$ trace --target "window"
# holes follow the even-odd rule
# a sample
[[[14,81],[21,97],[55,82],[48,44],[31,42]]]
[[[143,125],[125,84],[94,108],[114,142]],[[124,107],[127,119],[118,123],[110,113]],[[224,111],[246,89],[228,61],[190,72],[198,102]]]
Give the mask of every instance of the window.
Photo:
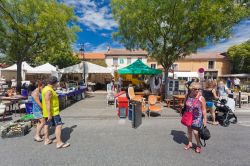
[[[118,58],[113,58],[113,65],[118,65]]]
[[[131,58],[127,58],[127,64],[131,64]]]
[[[212,61],[208,61],[208,69],[214,69],[214,63],[216,62]]]
[[[124,64],[124,59],[122,58],[120,58],[119,61],[120,64]]]
[[[156,69],[156,64],[151,64],[151,68]]]

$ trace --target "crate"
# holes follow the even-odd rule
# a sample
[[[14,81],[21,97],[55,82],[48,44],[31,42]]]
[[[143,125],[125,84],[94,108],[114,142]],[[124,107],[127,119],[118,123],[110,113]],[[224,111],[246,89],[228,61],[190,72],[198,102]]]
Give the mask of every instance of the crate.
[[[9,124],[5,126],[4,125],[1,129],[1,137],[3,138],[7,138],[18,137],[26,135],[29,131],[30,127],[28,123],[26,122],[14,122],[16,123]]]

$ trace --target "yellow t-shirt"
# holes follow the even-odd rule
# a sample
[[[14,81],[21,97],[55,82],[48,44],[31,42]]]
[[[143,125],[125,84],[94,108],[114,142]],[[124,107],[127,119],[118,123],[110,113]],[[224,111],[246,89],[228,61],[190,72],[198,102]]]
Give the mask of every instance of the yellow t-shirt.
[[[45,86],[42,90],[42,105],[43,113],[43,117],[47,118],[48,116],[47,108],[46,107],[45,96],[46,92],[51,91],[52,95],[50,103],[51,105],[50,104],[51,110],[50,108],[51,114],[51,116],[54,116],[59,115],[59,101],[58,96],[55,91],[54,91],[52,87],[48,86]]]

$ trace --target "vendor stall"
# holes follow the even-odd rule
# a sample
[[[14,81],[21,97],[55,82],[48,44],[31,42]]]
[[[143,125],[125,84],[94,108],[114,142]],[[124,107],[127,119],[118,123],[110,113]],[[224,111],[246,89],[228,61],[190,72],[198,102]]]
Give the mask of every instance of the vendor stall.
[[[85,79],[87,80],[88,84],[95,85],[103,85],[105,88],[106,83],[111,81],[112,77],[111,72],[109,69],[102,66],[97,65],[89,62],[81,62],[81,63],[68,67],[61,69],[60,68],[60,73],[62,73],[62,79],[66,81],[70,80],[81,81],[79,80],[83,79],[83,74],[85,71]],[[97,88],[99,87],[94,87]]]
[[[16,78],[17,69],[17,65],[15,64],[12,65],[12,66],[2,69],[1,70],[1,76],[5,77],[6,81],[10,81],[11,79]],[[27,79],[25,78],[27,71],[32,71],[34,68],[29,65],[28,63],[24,62],[22,62],[22,73],[21,71],[22,76],[22,80],[23,80]]]
[[[123,78],[119,79],[122,80],[122,86],[126,89],[130,83],[131,84],[136,85],[136,88],[142,89],[145,88],[149,88],[149,85],[150,87],[152,92],[155,90],[153,90],[156,86],[159,90],[161,82],[160,77],[162,73],[162,71],[158,69],[155,69],[151,68],[143,63],[142,61],[138,59],[137,61],[126,67],[118,70],[118,74]]]
[[[36,80],[45,80],[49,78],[51,76],[56,76],[58,79],[59,75],[58,72],[55,66],[52,65],[48,63],[44,63],[46,64],[41,65],[31,69],[32,70],[27,70],[26,75],[26,79],[29,80],[33,81]]]

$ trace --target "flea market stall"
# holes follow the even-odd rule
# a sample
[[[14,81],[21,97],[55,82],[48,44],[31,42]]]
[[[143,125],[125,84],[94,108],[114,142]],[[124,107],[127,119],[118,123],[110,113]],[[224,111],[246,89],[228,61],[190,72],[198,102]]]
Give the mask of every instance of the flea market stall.
[[[59,77],[58,74],[56,67],[50,64],[51,63],[48,63],[41,65],[34,68],[30,70],[27,70],[26,75],[26,79],[32,81],[32,82],[36,80],[47,80],[50,76],[54,76]]]
[[[150,87],[151,92],[156,93],[158,93],[160,89],[162,72],[161,70],[157,69],[150,68],[149,66],[145,65],[142,61],[138,59],[137,61],[126,67],[118,70],[118,74],[119,74],[122,80],[122,85],[126,90],[130,83],[131,84],[135,85],[135,91],[141,91],[145,89],[149,89]]]
[[[101,88],[105,87],[106,83],[111,81],[112,77],[111,72],[108,68],[104,67],[88,62],[81,62],[81,63],[68,67],[65,68],[60,70],[60,72],[62,75],[62,80],[67,81],[72,80],[80,82],[81,78],[82,80],[85,74],[85,80],[87,80],[87,84],[89,87],[93,87],[90,89],[103,89]]]

